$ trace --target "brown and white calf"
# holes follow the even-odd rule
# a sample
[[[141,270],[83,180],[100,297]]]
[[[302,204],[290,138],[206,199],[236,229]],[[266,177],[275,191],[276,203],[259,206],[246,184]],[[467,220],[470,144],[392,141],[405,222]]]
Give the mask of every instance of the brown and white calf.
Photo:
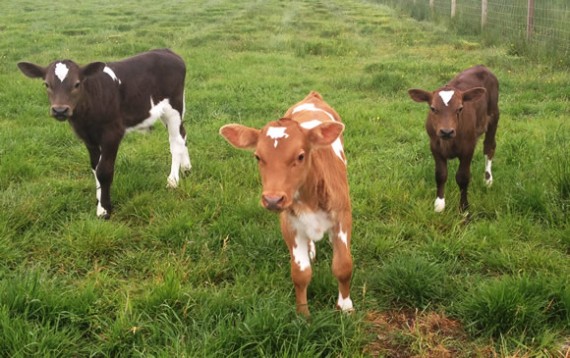
[[[191,165],[186,143],[186,133],[182,123],[184,115],[184,87],[186,68],[183,59],[168,49],[159,49],[139,54],[117,62],[93,62],[82,67],[70,60],[57,60],[45,67],[26,62],[17,63],[19,68],[27,77],[43,79],[51,106],[49,113],[58,120],[69,122],[74,131],[85,144],[89,153],[91,165],[96,181],[97,215],[108,219],[111,213],[110,187],[113,180],[116,155],[121,141],[125,133],[134,130],[148,130],[159,117],[168,129],[170,148],[172,156],[171,170],[167,180],[168,186],[175,187],[179,184],[179,170],[190,170]]]
[[[338,281],[339,292],[337,306],[344,311],[351,311],[353,307],[349,292],[352,269],[352,259],[350,249],[352,219],[346,163],[342,135],[344,127],[338,114],[324,101],[319,93],[311,92],[307,97],[289,109],[281,119],[270,122],[260,129],[252,128],[237,124],[229,124],[222,127],[219,133],[236,148],[253,150],[258,163],[262,184],[261,204],[267,209],[280,213],[281,232],[290,252],[291,276],[295,287],[297,312],[308,316],[307,289],[312,275],[311,262],[315,255],[315,244],[327,232],[333,248],[332,271]]]
[[[435,163],[435,176],[437,187],[437,197],[434,204],[435,212],[442,212],[445,207],[444,189],[448,174],[447,163],[448,159],[458,158],[460,163],[456,175],[456,181],[461,191],[460,210],[465,211],[468,207],[467,192],[470,179],[470,167],[475,148],[479,137],[485,133],[484,147],[485,163],[485,181],[487,186],[491,186],[493,179],[491,168],[496,146],[495,137],[499,118],[498,95],[499,85],[496,76],[487,68],[480,65],[465,70],[459,74],[446,85],[432,92],[419,89],[409,89],[409,95],[415,102],[427,102],[430,108],[425,126],[430,139],[430,147]]]

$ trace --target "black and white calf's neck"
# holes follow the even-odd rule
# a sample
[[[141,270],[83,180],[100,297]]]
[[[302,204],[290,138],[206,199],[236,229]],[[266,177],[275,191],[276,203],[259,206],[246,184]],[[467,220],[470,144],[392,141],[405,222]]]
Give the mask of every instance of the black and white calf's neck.
[[[180,170],[186,171],[191,169],[190,159],[186,145],[186,132],[182,122],[185,110],[184,89],[186,69],[183,59],[169,49],[158,49],[139,54],[117,62],[94,62],[81,66],[70,60],[58,60],[44,67],[28,62],[17,63],[19,68],[27,77],[43,79],[50,104],[50,115],[60,121],[68,121],[77,135],[84,143],[89,153],[91,165],[96,180],[97,216],[109,219],[112,209],[110,194],[110,188],[113,180],[116,157],[121,140],[127,131],[149,129],[159,118],[167,128],[172,156],[171,169],[166,182],[169,187],[177,187],[180,179]]]

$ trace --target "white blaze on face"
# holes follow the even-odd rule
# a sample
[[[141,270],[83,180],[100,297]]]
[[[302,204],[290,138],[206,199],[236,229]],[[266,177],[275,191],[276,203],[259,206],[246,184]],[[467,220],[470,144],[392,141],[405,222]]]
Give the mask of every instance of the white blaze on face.
[[[437,197],[434,203],[434,211],[440,213],[438,212],[442,212],[445,208],[445,200],[446,199]]]
[[[288,138],[289,135],[284,131],[286,131],[286,127],[269,127],[266,135],[272,139],[274,139],[274,147],[276,148],[278,144],[278,140],[284,138]]]
[[[453,96],[454,95],[454,91],[452,90],[448,91],[441,91],[438,93],[446,107],[447,105],[448,107],[449,102]]]
[[[109,75],[112,79],[120,84],[122,84],[121,83],[120,79],[119,79],[111,68],[107,66],[105,66],[103,72],[104,72]]]
[[[55,67],[55,74],[61,82],[63,82],[67,75],[69,71],[68,67],[63,63],[57,63]]]

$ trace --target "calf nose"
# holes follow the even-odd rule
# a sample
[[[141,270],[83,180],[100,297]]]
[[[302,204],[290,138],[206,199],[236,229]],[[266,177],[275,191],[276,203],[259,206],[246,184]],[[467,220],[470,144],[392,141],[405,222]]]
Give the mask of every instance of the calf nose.
[[[51,112],[52,116],[58,119],[65,119],[69,116],[70,108],[69,106],[52,106],[51,108]]]
[[[453,138],[455,135],[455,129],[449,128],[441,128],[439,132],[439,136],[442,138]]]
[[[266,194],[262,195],[262,201],[263,205],[266,209],[271,210],[277,211],[282,209],[282,204],[283,204],[285,200],[285,196],[283,195],[264,195]]]

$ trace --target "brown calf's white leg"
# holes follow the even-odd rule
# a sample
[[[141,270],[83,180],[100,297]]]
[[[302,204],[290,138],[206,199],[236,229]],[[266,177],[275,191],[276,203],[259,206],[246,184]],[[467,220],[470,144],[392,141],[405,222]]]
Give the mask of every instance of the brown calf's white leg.
[[[289,221],[282,214],[281,227],[283,237],[289,249],[290,255],[291,277],[294,284],[296,300],[296,312],[305,316],[310,316],[307,299],[307,289],[311,280],[312,275],[311,260],[311,241],[307,238],[297,233],[290,225]]]
[[[351,225],[350,220],[345,220],[344,224],[340,223],[332,228],[330,235],[333,248],[333,254],[332,269],[333,275],[337,278],[338,282],[339,294],[337,303],[337,307],[344,312],[349,312],[354,310],[353,303],[350,297],[350,284],[352,273],[352,268],[353,264],[350,249]]]

